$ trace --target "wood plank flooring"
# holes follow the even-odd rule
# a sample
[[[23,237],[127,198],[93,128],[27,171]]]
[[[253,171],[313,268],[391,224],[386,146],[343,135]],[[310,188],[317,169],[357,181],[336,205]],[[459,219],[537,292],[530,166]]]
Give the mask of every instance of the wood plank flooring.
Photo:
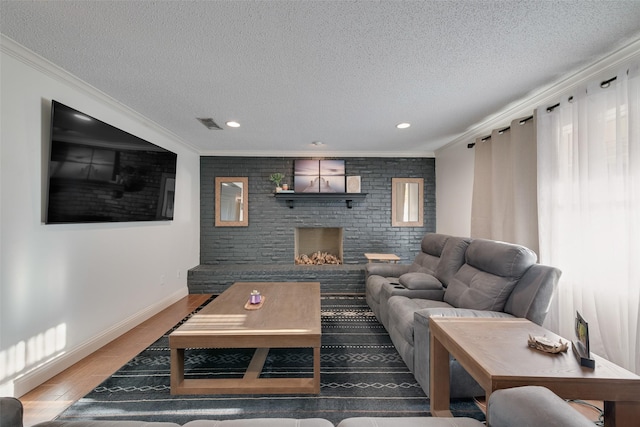
[[[211,295],[197,294],[190,294],[128,332],[26,394],[19,398],[24,406],[24,427],[30,427],[40,422],[51,420],[76,401],[83,397],[137,354],[147,347],[188,314],[208,299]],[[573,406],[590,419],[595,421],[599,418],[596,411],[582,405]],[[478,406],[485,412],[484,399],[479,399]],[[588,402],[602,407],[602,402]]]
[[[98,350],[89,356],[19,398],[24,405],[24,427],[29,427],[39,422],[51,420],[76,401],[83,397],[132,358],[147,347],[188,314],[208,299],[211,295],[193,294],[185,297]]]

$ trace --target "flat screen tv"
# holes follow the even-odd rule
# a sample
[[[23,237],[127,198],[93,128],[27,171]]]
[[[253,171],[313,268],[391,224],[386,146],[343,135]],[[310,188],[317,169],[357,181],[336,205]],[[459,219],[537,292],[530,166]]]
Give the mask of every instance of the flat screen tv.
[[[177,159],[176,154],[112,126],[86,114],[53,100],[51,112],[50,155],[48,165],[48,182],[46,216],[46,224],[67,223],[154,221],[173,220],[175,183]]]

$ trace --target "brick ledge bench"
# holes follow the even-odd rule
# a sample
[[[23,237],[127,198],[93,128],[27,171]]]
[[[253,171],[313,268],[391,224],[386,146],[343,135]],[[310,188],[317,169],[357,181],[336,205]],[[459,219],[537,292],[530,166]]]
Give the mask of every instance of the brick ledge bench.
[[[320,265],[268,264],[263,265],[257,264],[202,264],[188,270],[187,283],[190,294],[220,294],[233,283],[239,281],[319,281],[321,285],[322,294],[334,293],[355,294],[364,294],[365,290],[364,277],[364,264]]]

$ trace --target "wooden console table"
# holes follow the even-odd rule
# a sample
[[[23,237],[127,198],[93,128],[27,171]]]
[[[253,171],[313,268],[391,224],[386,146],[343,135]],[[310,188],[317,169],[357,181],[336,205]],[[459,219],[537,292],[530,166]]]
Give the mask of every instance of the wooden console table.
[[[548,354],[528,347],[527,340],[529,336],[545,336],[555,342],[561,337],[526,319],[484,318],[461,318],[431,317],[429,321],[430,327],[430,401],[432,416],[450,416],[450,355],[454,357],[485,391],[487,400],[493,390],[528,385],[545,386],[564,399],[580,399],[604,401],[605,423],[606,427],[636,425],[640,419],[640,377],[596,355],[591,355],[596,361],[595,369],[582,368],[572,353],[571,347],[566,353]]]
[[[377,253],[365,253],[365,258],[370,262],[376,261],[389,262],[397,263],[400,259],[397,255],[393,254]]]

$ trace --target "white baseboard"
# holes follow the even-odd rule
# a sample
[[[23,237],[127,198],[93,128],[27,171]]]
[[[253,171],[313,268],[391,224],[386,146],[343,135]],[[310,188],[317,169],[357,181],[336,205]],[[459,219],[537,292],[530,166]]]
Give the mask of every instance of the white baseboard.
[[[13,396],[20,397],[71,366],[138,325],[188,295],[188,289],[184,288],[146,308],[115,325],[97,336],[74,348],[56,355],[23,375],[13,380]]]

